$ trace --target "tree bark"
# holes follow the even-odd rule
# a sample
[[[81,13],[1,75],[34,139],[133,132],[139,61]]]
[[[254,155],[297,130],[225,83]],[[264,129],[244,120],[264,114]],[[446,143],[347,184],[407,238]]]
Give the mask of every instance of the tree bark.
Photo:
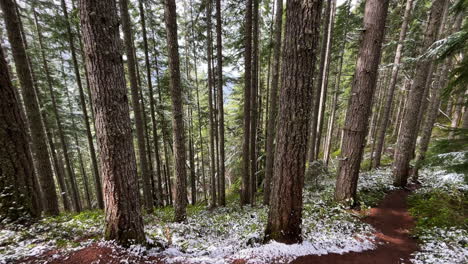
[[[347,41],[346,40],[348,31],[348,27],[349,26],[345,25],[344,33],[342,37],[342,41],[339,58],[339,66],[338,73],[335,79],[335,89],[332,103],[332,107],[329,120],[329,124],[328,128],[324,151],[324,163],[328,166],[329,161],[332,148],[332,136],[334,128],[335,120],[336,113],[338,105],[338,99],[340,91],[341,78],[343,65],[344,55],[345,50]],[[349,11],[350,13],[350,8],[348,5],[346,12],[346,22],[348,21]]]
[[[320,103],[320,99],[322,92],[321,87],[322,89],[323,75],[325,70],[326,52],[326,48],[329,31],[328,33],[328,29],[331,9],[331,0],[327,0],[327,3],[324,15],[325,20],[323,20],[323,31],[320,49],[321,49],[320,62],[318,77],[316,87],[313,92],[313,96],[312,100],[313,110],[312,114],[310,138],[309,147],[309,164],[312,164],[313,161],[317,160],[318,153],[315,152],[316,148],[319,117]]]
[[[216,40],[217,50],[217,75],[218,107],[219,142],[220,166],[218,177],[220,178],[220,187],[219,198],[220,206],[226,206],[225,195],[225,154],[224,143],[225,139],[224,124],[224,112],[223,83],[223,77],[222,66],[223,62],[222,51],[222,30],[221,7],[221,0],[216,0],[216,30],[217,36]]]
[[[387,91],[383,114],[380,120],[379,128],[377,133],[376,148],[374,152],[373,167],[378,168],[380,164],[382,153],[383,148],[385,140],[385,135],[389,123],[390,115],[392,111],[394,93],[397,81],[401,58],[409,22],[410,22],[412,6],[413,0],[407,0],[400,32],[398,43],[396,49],[392,70],[390,84]]]
[[[242,166],[243,170],[242,174],[241,195],[240,203],[243,205],[251,203],[250,198],[251,189],[250,182],[250,134],[251,120],[250,116],[251,106],[251,72],[252,64],[251,66],[252,50],[252,0],[246,0],[246,8],[244,30],[244,62],[245,66],[244,81],[244,104],[243,108],[244,112],[243,145],[243,151]]]
[[[176,7],[175,0],[165,0],[165,19],[167,35],[167,42],[169,57],[170,83],[172,104],[173,118],[174,157],[175,163],[176,184],[174,208],[175,208],[175,221],[180,222],[186,220],[186,205],[187,201],[186,188],[186,171],[185,164],[186,160],[185,141],[184,120],[182,94],[182,89],[180,81],[179,57],[177,36]]]
[[[75,76],[79,92],[81,108],[83,112],[83,118],[85,122],[86,133],[91,160],[92,169],[94,177],[98,207],[103,210],[104,207],[102,190],[102,186],[98,168],[97,159],[93,141],[87,108],[83,86],[82,84],[80,70],[76,54],[74,42],[74,36],[69,21],[67,8],[65,0],[61,0],[61,4],[64,17],[65,24],[67,32],[67,38],[72,58]]]
[[[13,56],[19,81],[22,88],[29,128],[31,132],[32,144],[32,151],[34,158],[37,162],[37,172],[39,176],[39,182],[41,186],[44,211],[48,215],[56,215],[59,213],[58,202],[50,159],[47,146],[47,141],[37,100],[37,96],[35,93],[31,76],[31,70],[29,66],[24,44],[21,35],[21,31],[18,17],[15,10],[15,3],[11,0],[1,0],[0,4],[5,22],[9,41],[11,44]]]
[[[159,206],[163,206],[162,195],[162,188],[161,169],[161,165],[159,145],[159,139],[157,129],[155,110],[155,104],[153,88],[152,84],[151,71],[151,67],[150,63],[149,58],[147,35],[144,7],[143,0],[139,0],[140,23],[141,23],[143,39],[144,50],[145,58],[145,64],[146,74],[150,100],[150,111],[152,127],[153,139],[154,148],[155,152],[156,168],[157,186],[157,193],[156,191],[157,202]]]
[[[364,18],[364,23],[361,40],[353,82],[345,120],[342,153],[336,182],[335,199],[340,202],[355,201],[358,176],[368,128],[373,96],[375,91],[378,72],[378,67],[380,60],[389,0],[368,0],[365,5]]]
[[[286,22],[283,54],[282,55],[282,72],[279,108],[277,140],[273,181],[273,189],[271,195],[270,207],[265,235],[265,240],[273,239],[283,243],[295,243],[301,241],[302,198],[307,150],[309,119],[311,108],[310,102],[312,98],[311,88],[313,83],[313,75],[318,37],[320,6],[321,1],[315,0],[302,1],[298,0],[288,0],[286,10]]]
[[[136,59],[134,55],[132,27],[128,10],[128,4],[127,0],[119,0],[120,8],[120,14],[122,22],[122,28],[124,35],[124,41],[127,58],[127,64],[130,86],[131,96],[135,122],[137,141],[139,154],[138,154],[140,166],[140,170],[143,184],[143,200],[146,211],[151,212],[153,208],[153,199],[151,191],[150,174],[148,168],[148,164],[143,125],[142,110],[140,102],[141,99],[139,95],[135,63]]]
[[[251,68],[251,84],[250,101],[251,99],[250,108],[250,155],[250,202],[253,206],[255,204],[257,175],[257,129],[258,107],[258,65],[259,67],[258,58],[258,54],[259,30],[258,26],[259,20],[258,18],[259,14],[259,5],[258,0],[253,0],[252,19],[252,45]]]
[[[61,170],[59,165],[52,134],[51,135],[50,128],[45,124],[45,130],[51,153],[55,172],[61,193],[62,198],[65,211],[70,211],[71,207],[65,182],[64,175]],[[46,76],[47,84],[50,91],[52,88],[52,82],[49,70],[48,63],[46,58],[45,51],[42,39],[42,31],[38,19],[36,10],[33,7],[33,12],[35,24],[38,36],[39,46],[41,53],[41,57],[43,64],[43,69]],[[42,109],[42,105],[39,99],[39,105]],[[43,115],[43,120],[46,120],[44,113]]]
[[[274,43],[273,58],[274,56],[272,71],[272,78],[269,98],[270,102],[268,117],[267,133],[268,135],[266,145],[266,162],[265,169],[264,204],[268,205],[270,201],[271,185],[273,173],[274,157],[274,145],[276,125],[276,118],[278,110],[277,104],[278,98],[278,89],[281,58],[281,50],[283,10],[283,0],[276,0],[276,7],[274,37]]]
[[[127,246],[133,243],[143,243],[145,239],[139,199],[137,177],[136,162],[132,139],[131,127],[122,56],[120,48],[119,26],[116,3],[114,0],[104,1],[80,0],[80,17],[86,56],[86,64],[89,74],[89,78],[96,120],[97,136],[100,158],[101,171],[103,178],[103,184],[106,221],[105,236],[106,240],[114,240],[118,243]]]
[[[216,207],[217,196],[215,171],[216,165],[215,153],[214,132],[215,128],[214,128],[213,93],[213,85],[212,52],[212,39],[211,20],[212,10],[211,1],[208,1],[206,8],[207,26],[207,62],[208,68],[207,70],[208,74],[208,78],[207,82],[208,86],[209,122],[210,146],[210,172],[211,184],[210,188],[211,196],[211,203],[210,207]]]
[[[327,100],[328,84],[330,67],[330,62],[332,45],[333,37],[332,39],[335,18],[336,6],[336,0],[332,0],[330,4],[331,4],[330,10],[328,11],[329,15],[327,27],[327,35],[325,51],[325,56],[324,67],[321,86],[320,102],[319,107],[318,118],[315,147],[315,154],[317,160],[320,152],[322,133],[324,121],[325,111],[326,104]]]
[[[2,200],[0,207],[1,216],[0,221],[4,222],[15,221],[25,222],[33,218],[40,216],[40,211],[32,205],[34,200],[39,198],[35,197],[34,186],[34,169],[33,162],[28,141],[26,125],[24,120],[20,101],[10,79],[8,67],[2,48],[0,46],[0,163],[1,167],[0,174],[0,193]]]
[[[395,152],[395,159],[393,163],[393,167],[394,185],[399,187],[402,186],[406,186],[408,175],[409,177],[409,163],[413,156],[414,147],[416,143],[417,133],[416,134],[419,113],[424,95],[425,86],[431,66],[431,62],[426,59],[421,59],[417,64],[413,83],[409,94],[407,103],[405,108],[405,112],[397,142],[397,146]],[[445,2],[447,0],[435,0],[432,5],[430,15],[425,34],[423,46],[423,52],[437,39],[437,34],[441,20]]]

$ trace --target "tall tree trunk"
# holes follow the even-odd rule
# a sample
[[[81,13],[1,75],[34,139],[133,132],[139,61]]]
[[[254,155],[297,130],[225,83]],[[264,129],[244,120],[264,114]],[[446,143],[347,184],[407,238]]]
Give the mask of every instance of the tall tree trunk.
[[[71,189],[72,198],[72,202],[74,206],[74,210],[79,213],[82,209],[81,199],[80,194],[76,180],[75,173],[72,164],[71,155],[68,149],[68,146],[59,113],[58,112],[58,107],[53,90],[51,86],[49,86],[49,91],[54,111],[54,116],[56,117],[56,121],[58,130],[58,134],[65,162],[65,166],[69,181],[70,185],[69,191]],[[61,55],[61,72],[63,80],[66,80],[66,76],[64,68],[64,63],[62,53]],[[67,83],[65,83],[65,87],[67,87]]]
[[[338,99],[340,91],[341,78],[344,58],[344,54],[346,46],[346,39],[348,31],[348,27],[349,26],[345,25],[344,33],[343,33],[341,46],[339,58],[339,66],[338,73],[335,79],[335,87],[330,116],[325,145],[324,152],[324,163],[328,166],[330,156],[332,148],[332,136],[334,128],[335,120],[336,113],[338,105]],[[346,23],[348,20],[349,13],[350,11],[349,6],[346,11]]]
[[[431,66],[431,62],[426,59],[421,59],[416,67],[414,79],[408,98],[408,101],[406,105],[404,117],[402,121],[401,130],[398,137],[393,166],[394,186],[405,186],[409,175],[409,163],[413,156],[413,152],[416,141],[417,133],[416,134],[419,113],[424,95],[425,86]],[[432,5],[430,15],[425,34],[423,46],[423,52],[437,39],[437,34],[441,21],[442,14],[446,0],[435,0]]]
[[[192,55],[194,62],[195,85],[196,89],[197,110],[198,120],[198,131],[200,143],[201,165],[201,169],[203,184],[204,199],[207,200],[206,193],[205,167],[204,166],[204,152],[202,132],[202,121],[200,105],[199,91],[198,70],[197,52],[196,48],[195,41],[192,41]],[[191,3],[191,10],[190,8],[191,18],[191,30],[192,38],[195,38],[194,22],[193,17],[193,6]]]
[[[89,189],[89,185],[87,175],[85,170],[81,151],[77,132],[78,129],[75,122],[73,115],[73,108],[68,89],[68,86],[65,82],[65,92],[68,103],[69,113],[70,117],[71,115],[71,120],[73,132],[73,135],[75,142],[81,174],[83,181],[84,190],[87,204],[87,208],[90,209],[92,208],[91,198],[91,194]]]
[[[377,134],[376,144],[376,148],[374,152],[373,165],[376,168],[380,166],[381,157],[385,140],[385,133],[386,133],[392,109],[395,88],[397,82],[403,47],[409,22],[410,22],[413,0],[407,0],[400,32],[398,43],[396,49],[392,70],[390,84],[387,91],[385,104],[384,107],[384,111],[379,123],[379,128]]]
[[[119,25],[116,4],[114,0],[104,1],[80,0],[80,17],[84,40],[86,65],[88,69],[96,122],[98,146],[99,147],[101,172],[103,177],[103,184],[106,220],[105,238],[127,246],[133,243],[143,243],[145,239],[139,199],[135,153],[133,147],[131,127],[122,56],[120,50]]]
[[[208,1],[206,8],[207,24],[207,53],[208,77],[207,81],[208,87],[209,121],[210,147],[210,162],[211,166],[210,171],[211,184],[210,188],[211,192],[211,208],[216,206],[217,197],[215,169],[216,165],[215,155],[214,132],[215,128],[214,128],[213,93],[213,83],[212,54],[212,41],[211,20],[212,10],[211,1]]]
[[[345,122],[342,153],[336,182],[335,197],[337,201],[345,202],[350,199],[356,200],[356,196],[357,182],[359,173],[360,165],[365,144],[365,138],[368,129],[369,117],[371,113],[372,101],[376,85],[378,70],[381,54],[381,48],[383,40],[389,0],[368,0],[365,5],[363,30],[352,87],[351,94],[348,105]]]
[[[307,146],[309,123],[309,118],[311,110],[310,102],[312,98],[311,88],[313,83],[313,76],[318,38],[320,7],[321,1],[315,0],[290,0],[287,1],[284,46],[282,57],[282,72],[279,108],[277,142],[275,156],[275,166],[268,221],[265,233],[265,240],[273,239],[279,242],[288,243],[295,243],[301,241],[302,197],[307,151]]]
[[[318,76],[318,80],[315,88],[313,92],[312,103],[313,107],[311,124],[311,132],[309,146],[309,162],[310,164],[317,159],[318,153],[315,152],[316,148],[318,126],[319,120],[320,100],[322,92],[321,88],[322,88],[323,77],[325,69],[326,61],[326,48],[329,31],[328,32],[328,27],[330,18],[331,6],[331,0],[327,0],[327,4],[325,8],[323,26],[323,31],[320,49],[321,50],[319,71]]]
[[[153,88],[152,84],[151,71],[151,67],[149,59],[147,35],[144,9],[143,0],[139,0],[140,24],[141,22],[144,49],[146,74],[150,100],[150,109],[152,128],[154,149],[155,151],[156,168],[157,184],[157,193],[156,191],[157,202],[159,206],[163,206],[162,197],[162,188],[161,169],[161,165],[159,145],[159,139],[157,129],[156,119],[155,112],[155,104]]]
[[[15,4],[13,0],[0,0],[0,5],[2,9],[9,40],[10,41],[17,74],[22,88],[29,128],[31,132],[32,144],[32,152],[37,163],[37,172],[39,176],[39,182],[41,186],[44,210],[47,215],[56,215],[59,213],[58,202],[52,168],[50,161],[47,145],[47,141],[36,96],[31,76],[31,70],[29,66],[24,44],[21,35],[19,19],[15,10]]]
[[[325,56],[324,67],[321,86],[320,102],[319,107],[318,118],[315,147],[315,154],[317,159],[320,152],[322,133],[324,121],[325,112],[325,108],[327,100],[328,84],[329,76],[330,62],[332,45],[333,37],[332,39],[335,18],[336,6],[336,0],[331,0],[331,7],[328,7],[329,11],[327,11],[329,15],[327,27],[327,35],[325,51]]]
[[[50,149],[57,179],[61,193],[61,195],[65,211],[70,211],[71,207],[65,182],[64,175],[61,170],[58,161],[57,155],[55,149],[55,145],[53,140],[53,136],[51,134],[50,129],[46,124],[45,126],[46,134]],[[44,71],[46,75],[47,85],[48,83],[49,90],[52,89],[52,82],[45,53],[44,46],[42,42],[42,33],[35,9],[33,7],[33,12],[35,24],[38,36],[39,43],[39,47],[41,51],[41,58],[43,63]],[[42,109],[42,105],[39,99],[39,105]],[[45,113],[43,113],[43,120],[45,120]]]
[[[73,197],[72,201],[76,212],[80,212],[81,210],[80,197],[76,182],[74,175],[73,169],[68,150],[68,147],[62,125],[62,122],[58,110],[58,106],[55,98],[55,94],[53,90],[51,74],[49,69],[47,60],[45,56],[45,52],[43,42],[41,29],[36,20],[36,25],[38,32],[39,47],[41,51],[41,56],[43,64],[44,70],[52,104],[55,119],[58,130],[61,146],[64,155],[67,172],[71,185],[71,190]]]
[[[174,0],[165,0],[165,19],[167,35],[167,42],[169,57],[170,83],[171,91],[173,118],[174,157],[175,163],[176,184],[175,195],[175,200],[174,204],[175,210],[175,221],[180,222],[186,220],[186,205],[187,201],[186,188],[186,171],[185,164],[186,160],[185,143],[184,120],[182,94],[182,89],[180,81],[179,56],[177,36],[176,5]]]
[[[122,24],[122,28],[124,35],[124,40],[127,59],[127,65],[130,84],[131,96],[135,122],[138,150],[139,151],[138,155],[139,159],[141,176],[143,181],[143,199],[145,208],[148,212],[152,211],[153,205],[153,199],[151,191],[150,174],[148,168],[147,154],[146,150],[142,112],[142,108],[140,102],[139,90],[137,80],[135,63],[136,59],[134,55],[132,26],[128,10],[128,4],[127,0],[119,0],[120,8],[120,13]]]
[[[246,8],[244,30],[244,46],[245,44],[244,57],[245,70],[244,77],[244,104],[243,109],[244,113],[243,144],[243,151],[242,166],[243,170],[242,174],[241,195],[240,203],[243,205],[250,203],[250,195],[251,191],[250,180],[250,134],[251,120],[250,116],[251,108],[251,72],[252,64],[251,66],[252,50],[252,0],[246,0]]]
[[[0,221],[4,222],[9,221],[28,221],[30,217],[34,218],[40,216],[40,212],[33,204],[33,200],[40,197],[35,197],[34,186],[34,168],[26,131],[26,125],[24,120],[20,101],[14,88],[11,81],[7,64],[2,48],[0,46],[0,164],[1,168],[0,177],[1,178],[0,185],[2,200],[0,207],[1,216]]]
[[[271,185],[273,173],[274,157],[274,144],[276,125],[276,118],[278,110],[277,104],[278,96],[278,90],[281,56],[281,48],[283,9],[283,0],[276,0],[276,7],[274,37],[274,43],[273,58],[274,56],[272,71],[272,80],[269,98],[270,100],[270,104],[268,114],[268,120],[267,133],[268,135],[266,145],[266,158],[265,175],[264,198],[264,204],[268,205],[270,202]]]
[[[251,87],[250,98],[251,102],[250,109],[250,174],[250,202],[253,206],[255,203],[257,175],[257,153],[256,149],[257,143],[257,129],[258,107],[258,65],[259,35],[258,37],[259,30],[258,26],[259,22],[259,0],[253,0],[252,23],[252,55],[251,62]]]
[[[447,78],[448,72],[451,65],[451,60],[444,62],[440,67],[436,75],[438,79],[435,83],[432,83],[431,96],[425,119],[423,125],[421,138],[419,142],[419,149],[416,156],[415,164],[415,168],[413,171],[413,180],[418,181],[418,171],[425,159],[426,153],[429,147],[430,139],[431,141],[432,130],[436,121],[441,103],[441,96],[442,90],[446,87],[448,79]],[[447,0],[444,12],[444,16],[438,32],[449,32],[451,34],[460,30],[462,19],[457,19],[453,28],[450,26],[446,26],[446,21],[449,10],[449,3]],[[448,33],[444,33],[444,37],[447,37]]]
[[[72,56],[72,60],[74,69],[75,77],[79,91],[81,107],[83,112],[83,116],[85,123],[86,133],[91,160],[93,173],[95,182],[96,193],[98,205],[100,209],[104,208],[103,198],[102,191],[102,186],[98,168],[97,159],[94,146],[89,119],[86,103],[84,91],[81,79],[80,70],[76,54],[74,42],[74,36],[69,21],[67,8],[65,0],[61,0],[62,11],[64,16],[65,25],[67,30],[67,39],[70,50]],[[80,49],[81,47],[81,39],[80,41]]]
[[[221,7],[221,0],[216,0],[216,28],[217,36],[216,41],[217,45],[217,73],[218,107],[219,142],[220,168],[218,176],[220,179],[220,188],[219,196],[220,206],[226,206],[225,195],[225,154],[224,143],[225,139],[224,126],[224,112],[223,83],[223,77],[222,66],[223,62],[222,53],[222,30]]]

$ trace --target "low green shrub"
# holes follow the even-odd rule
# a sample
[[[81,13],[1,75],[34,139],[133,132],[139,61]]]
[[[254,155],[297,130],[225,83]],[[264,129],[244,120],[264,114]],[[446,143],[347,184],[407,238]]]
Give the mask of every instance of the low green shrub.
[[[416,224],[415,233],[419,234],[428,229],[435,227],[443,228],[456,227],[467,229],[468,227],[468,193],[460,191],[455,191],[450,194],[439,189],[435,189],[430,192],[424,193],[416,193],[410,196],[408,200],[410,214],[416,219]]]

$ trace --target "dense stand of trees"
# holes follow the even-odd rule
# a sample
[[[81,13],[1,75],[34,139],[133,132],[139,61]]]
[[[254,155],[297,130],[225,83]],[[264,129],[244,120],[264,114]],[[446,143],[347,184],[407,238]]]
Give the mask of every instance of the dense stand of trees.
[[[411,176],[415,180],[428,152],[434,127],[438,126],[453,139],[465,139],[468,127],[466,38],[467,34],[467,0],[401,1],[274,0],[101,0],[74,0],[46,1],[0,0],[1,13],[0,32],[0,194],[0,221],[30,221],[42,216],[87,209],[104,209],[106,217],[105,237],[124,245],[145,242],[142,215],[162,206],[175,207],[175,221],[186,221],[188,204],[207,204],[211,209],[237,199],[241,206],[258,206],[259,199],[270,209],[264,238],[289,243],[301,242],[302,194],[305,183],[320,184],[320,175],[324,170],[336,171],[335,200],[353,205],[355,201],[359,171],[391,165],[395,186],[405,187]]]

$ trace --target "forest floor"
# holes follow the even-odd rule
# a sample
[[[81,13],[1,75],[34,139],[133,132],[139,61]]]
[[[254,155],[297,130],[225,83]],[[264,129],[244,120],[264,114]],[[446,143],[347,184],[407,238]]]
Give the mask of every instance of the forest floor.
[[[421,171],[421,187],[411,191],[392,187],[391,173],[388,169],[372,171],[360,174],[358,193],[361,210],[349,210],[333,202],[333,173],[322,178],[319,186],[308,183],[304,192],[303,233],[304,243],[289,245],[273,242],[261,244],[267,217],[267,207],[261,206],[239,208],[236,196],[230,200],[227,207],[209,210],[203,205],[188,207],[188,220],[184,223],[172,223],[173,211],[170,207],[156,210],[154,214],[144,216],[146,237],[149,246],[135,245],[129,248],[122,248],[112,242],[102,240],[103,212],[97,210],[83,212],[79,214],[65,214],[52,218],[46,218],[30,226],[5,225],[0,228],[0,263],[195,263],[259,263],[449,263],[468,263],[467,198],[468,187],[466,174],[451,171],[442,166],[429,166]],[[468,151],[438,155],[443,164],[467,164]]]

